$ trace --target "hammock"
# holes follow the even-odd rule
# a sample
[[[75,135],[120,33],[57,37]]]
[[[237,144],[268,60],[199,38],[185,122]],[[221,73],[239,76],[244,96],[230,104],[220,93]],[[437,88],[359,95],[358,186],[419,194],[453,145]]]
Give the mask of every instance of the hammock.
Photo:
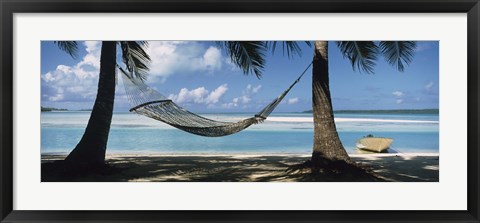
[[[217,137],[224,136],[236,133],[245,129],[254,124],[262,123],[278,105],[293,87],[299,82],[301,78],[306,72],[311,65],[311,63],[303,72],[285,91],[259,112],[252,117],[236,122],[229,122],[217,121],[206,118],[190,112],[176,104],[172,101],[154,89],[148,86],[141,80],[134,77],[119,66],[117,66],[121,73],[128,101],[133,106],[129,111],[160,121],[179,129],[197,135],[211,137]]]

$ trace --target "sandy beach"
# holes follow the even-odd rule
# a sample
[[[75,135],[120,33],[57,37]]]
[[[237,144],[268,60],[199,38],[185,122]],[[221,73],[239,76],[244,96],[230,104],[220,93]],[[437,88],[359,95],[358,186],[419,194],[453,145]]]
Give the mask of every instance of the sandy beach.
[[[291,154],[230,154],[214,155],[208,154],[200,155],[156,154],[136,154],[116,153],[107,155],[106,160],[113,170],[100,174],[72,179],[72,181],[105,182],[162,182],[166,181],[175,182],[290,182],[313,181],[333,181],[328,179],[315,179],[309,178],[307,173],[302,171],[287,172],[287,168],[293,165],[301,163],[309,159],[309,155]],[[439,182],[439,153],[407,153],[405,154],[356,154],[351,156],[357,163],[371,169],[386,181],[403,182]],[[52,174],[52,163],[57,160],[62,160],[66,155],[44,154],[42,158],[42,182],[65,181]]]

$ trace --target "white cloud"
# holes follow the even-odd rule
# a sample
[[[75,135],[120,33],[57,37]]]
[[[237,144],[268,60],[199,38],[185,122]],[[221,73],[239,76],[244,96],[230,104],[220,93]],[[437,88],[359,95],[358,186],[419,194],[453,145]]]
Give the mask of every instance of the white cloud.
[[[62,65],[58,65],[56,69],[61,72],[66,73],[70,73],[72,72],[72,68],[68,66]],[[50,79],[54,77],[49,77],[50,81],[51,80],[53,79]]]
[[[241,106],[242,108],[246,108],[250,107],[250,102],[252,101],[251,97],[259,92],[262,87],[262,85],[253,86],[249,83],[243,91],[242,90],[242,95],[237,97],[233,98],[231,102],[228,102],[221,105],[221,107],[225,109],[229,109]]]
[[[204,72],[211,73],[221,69],[225,60],[222,56],[220,49],[213,46],[211,46],[207,49],[197,42],[187,41],[188,42],[178,41],[151,41],[146,51],[150,57],[152,62],[150,65],[151,78],[158,78],[161,80],[165,80],[169,76],[175,74],[180,74],[196,72]]]
[[[187,103],[204,104],[208,105],[215,104],[220,100],[223,95],[227,92],[228,88],[227,84],[221,85],[211,92],[204,87],[200,87],[195,89],[190,90],[186,88],[181,89],[178,94],[171,94],[167,97],[169,98],[177,103]]]
[[[101,47],[101,42],[99,41],[85,41],[84,44],[86,47],[86,51],[89,53],[93,53],[100,52],[100,50],[99,50]]]
[[[243,96],[237,97],[233,99],[232,98],[232,102],[236,103],[236,104],[240,103],[245,104],[249,103],[251,100],[251,98],[247,97],[249,96],[244,95]]]
[[[200,69],[211,69],[215,70],[216,69],[220,69],[222,65],[222,57],[221,52],[218,48],[211,46],[210,46],[204,54]]]
[[[394,91],[396,92],[392,92],[393,95],[397,97],[403,97],[405,94],[403,92],[399,91]]]
[[[428,50],[433,47],[432,46],[430,42],[418,41],[415,50],[416,52],[420,52]]]
[[[247,97],[248,98],[242,97],[235,98],[231,101],[233,102],[223,103],[221,106],[221,108],[226,109],[230,109],[239,107],[243,108],[247,108],[251,106],[248,103],[251,99]]]
[[[243,92],[244,95],[252,95],[258,93],[259,91],[262,87],[262,85],[253,86],[250,84],[248,84],[246,88]]]
[[[395,96],[396,99],[395,100],[396,105],[397,104],[402,104],[402,103],[406,101],[404,100],[411,101],[411,99],[409,99],[405,93],[400,91],[396,91],[391,93]]]
[[[287,103],[290,105],[295,104],[299,102],[299,98],[297,97],[293,98],[288,99]]]
[[[87,100],[92,101],[95,99],[98,80],[100,52],[100,42],[96,41],[88,41],[84,43],[87,53],[80,62],[72,66],[62,65],[58,65],[55,70],[50,71],[41,75],[42,87],[42,100],[53,102],[78,102]]]
[[[42,83],[42,100],[60,102],[79,102],[92,101],[95,99],[98,82],[100,63],[101,45],[101,41],[85,41],[83,47],[79,47],[80,50],[85,50],[87,54],[76,64],[71,66],[63,65],[58,65],[56,69],[45,73],[41,75]],[[197,42],[165,41],[151,41],[147,50],[152,59],[151,70],[151,76],[154,82],[159,80],[164,81],[166,77],[174,73],[197,72],[212,72],[220,69],[225,62],[220,50],[214,46],[207,48]],[[209,103],[217,103],[218,101],[227,90],[227,85],[223,85],[211,92],[205,89],[196,89],[196,91],[191,92],[187,89],[179,93],[181,100],[187,101],[195,98],[194,102]],[[117,99],[116,104],[125,103],[122,90],[117,92]],[[118,84],[117,89],[120,88]]]
[[[207,91],[204,87],[200,87],[192,90],[188,90],[187,88],[182,88],[177,95],[172,94],[168,97],[173,100],[177,103],[186,103],[184,102],[192,103],[190,102],[197,103],[203,103],[204,99],[208,93],[208,89]]]
[[[225,63],[229,71],[233,72],[240,71],[240,69],[237,65],[233,63],[230,57],[225,57],[224,59],[224,63]]]
[[[63,98],[64,100],[64,95],[62,94],[56,94],[56,95],[48,97],[49,101],[54,101],[52,102],[61,101]]]
[[[58,66],[56,70],[48,72],[45,74],[41,75],[42,83],[42,92],[43,98],[49,101],[77,101],[83,99],[91,99],[93,100],[96,94],[96,84],[98,81],[98,75],[87,78],[83,74],[88,73],[81,70],[66,66],[60,65],[62,66]]]
[[[84,44],[86,48],[84,49],[87,51],[87,55],[83,58],[81,62],[76,65],[77,68],[81,67],[85,65],[90,66],[98,70],[100,69],[100,62],[101,46],[101,42],[99,41],[85,41]]]
[[[222,96],[227,92],[228,88],[227,84],[223,84],[216,89],[210,93],[206,99],[206,103],[209,104],[213,104],[217,103]]]
[[[434,86],[434,82],[432,81],[430,82],[426,85],[425,84],[424,89],[428,91],[432,91],[432,90]]]

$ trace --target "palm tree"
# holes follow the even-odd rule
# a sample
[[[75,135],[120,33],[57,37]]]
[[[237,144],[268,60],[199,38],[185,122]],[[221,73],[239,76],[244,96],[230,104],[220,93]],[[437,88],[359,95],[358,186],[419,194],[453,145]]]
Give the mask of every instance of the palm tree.
[[[134,74],[133,78],[146,79],[150,58],[145,49],[149,43],[141,41],[103,41],[101,49],[99,82],[96,99],[85,131],[80,141],[72,151],[65,159],[68,169],[78,172],[93,171],[104,167],[105,161],[105,156],[113,111],[116,82],[116,75],[115,77],[117,63],[116,59],[117,45],[121,48],[123,62],[130,73]],[[242,69],[245,74],[251,73],[260,76],[265,63],[264,59],[267,48],[264,42],[256,41],[238,41],[234,42],[225,42],[219,43],[227,52],[235,64]],[[74,41],[56,41],[57,46],[75,58],[77,57],[78,43]]]
[[[96,98],[86,129],[80,141],[69,155],[65,158],[65,163],[71,168],[78,171],[82,171],[88,169],[95,169],[103,167],[105,159],[105,155],[109,132],[113,113],[116,79],[115,74],[117,61],[116,63],[117,44],[121,47],[123,60],[128,70],[136,74],[136,78],[145,78],[150,60],[149,56],[145,53],[144,48],[147,44],[146,42],[124,41],[120,42],[108,41],[103,41],[101,49],[100,66],[99,80]],[[55,42],[61,50],[65,51],[73,57],[77,58],[78,43],[73,41],[59,41]]]
[[[333,161],[344,161],[348,163],[352,162],[341,142],[338,135],[334,121],[334,117],[331,96],[329,86],[328,49],[328,41],[314,41],[314,53],[312,73],[312,103],[314,122],[314,141],[312,159],[311,159],[313,166],[321,166]],[[351,63],[353,69],[368,73],[373,73],[376,59],[379,55],[383,55],[387,62],[401,72],[403,72],[406,65],[411,64],[416,46],[416,42],[410,41],[383,41],[379,42],[367,41],[338,41],[336,44],[345,58],[348,58]]]
[[[315,41],[313,44],[314,51],[312,63],[312,103],[314,123],[314,137],[313,150],[310,164],[314,167],[320,167],[336,161],[342,161],[348,163],[352,162],[340,140],[335,124],[329,84],[328,41]],[[373,73],[376,59],[381,54],[390,65],[394,66],[398,71],[403,72],[406,65],[411,64],[416,46],[416,42],[412,41],[382,41],[378,42],[370,41],[337,41],[336,43],[344,57],[348,59],[351,63],[353,70],[359,70],[360,72]],[[283,53],[291,57],[295,55],[301,55],[301,49],[297,42],[291,41],[282,41]],[[278,42],[276,41],[270,41],[263,44],[274,53]],[[312,46],[312,42],[305,42],[308,46]],[[260,79],[261,73],[254,72]],[[229,44],[235,44],[235,41],[225,43]]]

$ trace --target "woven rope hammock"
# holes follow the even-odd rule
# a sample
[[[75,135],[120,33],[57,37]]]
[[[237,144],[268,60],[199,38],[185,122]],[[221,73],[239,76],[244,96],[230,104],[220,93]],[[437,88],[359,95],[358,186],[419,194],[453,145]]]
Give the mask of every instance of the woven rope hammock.
[[[129,111],[160,121],[179,129],[197,135],[211,137],[217,137],[224,136],[236,133],[245,129],[254,124],[262,123],[278,105],[288,93],[301,79],[311,65],[311,62],[306,69],[301,74],[285,91],[259,112],[252,117],[236,122],[225,122],[212,120],[190,112],[176,104],[171,100],[145,84],[142,80],[132,77],[134,76],[118,66],[122,74],[122,78],[128,100],[133,107]]]

